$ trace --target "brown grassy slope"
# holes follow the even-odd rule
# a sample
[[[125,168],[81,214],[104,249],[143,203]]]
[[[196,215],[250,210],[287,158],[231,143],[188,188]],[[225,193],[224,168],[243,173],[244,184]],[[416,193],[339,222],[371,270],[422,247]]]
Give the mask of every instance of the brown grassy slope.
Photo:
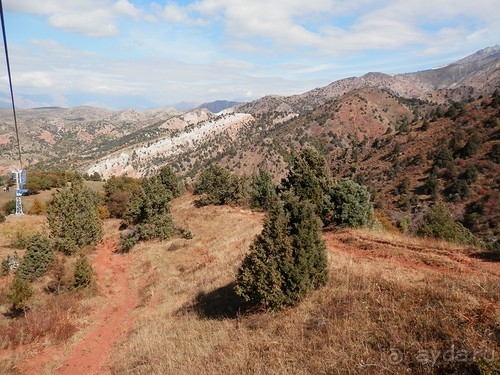
[[[236,208],[213,206],[195,209],[192,197],[183,196],[174,203],[174,216],[178,224],[188,227],[196,236],[191,240],[176,239],[166,243],[140,245],[134,251],[140,252],[142,261],[135,266],[149,280],[143,294],[142,306],[136,310],[136,330],[120,345],[113,358],[113,374],[128,374],[390,374],[471,373],[474,355],[488,359],[497,358],[500,351],[500,271],[498,264],[483,262],[469,255],[476,250],[457,247],[446,244],[363,231],[348,231],[325,234],[329,250],[330,280],[327,286],[314,293],[298,306],[277,313],[237,314],[238,304],[231,287],[237,269],[253,238],[261,229],[261,215]]]
[[[306,146],[316,147],[327,159],[335,178],[351,178],[368,186],[377,205],[395,225],[403,216],[409,216],[415,224],[421,219],[423,212],[433,203],[430,196],[425,194],[423,186],[432,169],[434,153],[441,148],[448,148],[453,138],[457,141],[452,168],[440,168],[438,177],[440,186],[439,199],[443,199],[458,220],[462,220],[473,213],[469,228],[478,236],[492,240],[498,237],[499,212],[497,208],[499,200],[498,177],[500,170],[494,149],[499,143],[499,108],[492,97],[486,97],[464,104],[464,113],[456,118],[444,116],[449,106],[441,106],[443,117],[438,117],[434,120],[430,113],[436,110],[436,106],[416,101],[404,100],[378,88],[364,88],[345,95],[337,100],[326,103],[309,113],[282,124],[265,125],[267,120],[263,120],[247,135],[248,143],[242,143],[235,154],[221,159],[222,164],[239,173],[249,173],[259,167],[267,168],[280,177],[285,177],[291,149]],[[454,182],[458,180],[469,166],[477,170],[477,180],[469,184],[469,194],[462,198],[454,199],[449,191]],[[473,135],[477,134],[481,141],[480,149],[472,156],[460,156],[460,150]],[[408,190],[404,195],[398,192],[398,187],[406,178],[408,182]],[[397,132],[404,121],[408,122],[407,132]],[[430,123],[427,130],[423,129],[424,118]]]

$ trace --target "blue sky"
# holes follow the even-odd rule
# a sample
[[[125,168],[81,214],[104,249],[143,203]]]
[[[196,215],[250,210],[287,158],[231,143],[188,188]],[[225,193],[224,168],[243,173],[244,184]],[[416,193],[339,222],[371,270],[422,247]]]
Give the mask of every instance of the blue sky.
[[[66,107],[89,105],[118,109],[129,108],[141,109],[166,106],[181,102],[203,102],[221,99],[253,100],[268,94],[290,95],[304,92],[342,78],[361,75],[370,71],[379,71],[390,74],[422,70],[445,65],[485,47],[497,45],[500,34],[500,12],[497,0],[423,0],[417,1],[395,0],[376,1],[364,0],[219,0],[178,1],[114,0],[3,0],[16,103],[17,107],[58,106]],[[5,62],[0,66],[0,105],[9,102]]]

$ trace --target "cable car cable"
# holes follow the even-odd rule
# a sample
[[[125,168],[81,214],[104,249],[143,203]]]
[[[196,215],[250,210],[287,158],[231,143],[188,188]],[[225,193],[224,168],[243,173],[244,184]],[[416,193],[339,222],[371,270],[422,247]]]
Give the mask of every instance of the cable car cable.
[[[13,90],[11,73],[10,66],[8,51],[6,33],[5,27],[4,14],[2,0],[0,0],[0,16],[1,20],[3,37],[5,54],[10,90],[11,99],[15,130],[17,145],[20,168],[21,170],[23,167],[22,162],[20,141],[17,120]]]

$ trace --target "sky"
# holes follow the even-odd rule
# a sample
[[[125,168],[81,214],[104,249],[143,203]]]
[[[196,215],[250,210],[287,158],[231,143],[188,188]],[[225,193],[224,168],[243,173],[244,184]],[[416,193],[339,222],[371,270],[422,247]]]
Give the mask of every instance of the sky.
[[[181,102],[200,103],[216,100],[250,101],[266,95],[293,95],[326,85],[336,80],[376,71],[391,74],[410,72],[444,66],[481,49],[498,44],[500,35],[500,8],[497,0],[381,0],[180,0],[174,1],[120,0],[3,0],[5,22],[16,105],[20,108],[48,106],[70,107],[87,105],[116,109],[141,109],[165,107]],[[5,62],[3,57],[0,66],[0,106],[10,105],[10,98]]]

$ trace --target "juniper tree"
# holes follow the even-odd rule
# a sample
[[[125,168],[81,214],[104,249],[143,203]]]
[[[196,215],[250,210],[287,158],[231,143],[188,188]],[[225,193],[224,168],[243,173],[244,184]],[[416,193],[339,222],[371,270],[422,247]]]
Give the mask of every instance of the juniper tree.
[[[72,287],[77,290],[84,289],[92,285],[94,279],[93,274],[93,270],[91,265],[85,255],[81,254],[77,260],[75,266],[74,273],[72,281]]]
[[[290,170],[287,177],[283,182],[283,187],[288,190],[292,191],[296,195],[304,200],[309,200],[316,208],[315,213],[322,218],[326,216],[330,205],[329,198],[329,191],[332,186],[332,177],[325,160],[314,148],[305,148],[299,153],[294,155],[292,161]]]
[[[32,236],[28,242],[26,251],[16,271],[16,277],[18,277],[28,281],[32,281],[45,274],[50,268],[54,261],[55,257],[52,241],[47,237],[37,233],[36,235]]]
[[[430,211],[426,213],[418,229],[418,234],[422,236],[431,237],[461,244],[471,244],[475,245],[479,244],[479,240],[466,228],[459,222],[455,220],[444,204],[440,203],[434,205]]]
[[[61,239],[73,243],[76,247],[81,248],[85,246],[94,246],[103,237],[103,231],[102,222],[99,216],[98,207],[98,199],[97,195],[84,185],[83,180],[79,179],[74,179],[71,184],[71,187],[62,190],[54,195],[52,200],[47,208],[47,217],[52,237]]]
[[[33,295],[33,289],[30,282],[16,275],[13,280],[7,292],[7,297],[8,301],[12,304],[13,309],[25,309],[28,301]]]
[[[212,204],[221,205],[232,203],[236,203],[242,200],[245,194],[243,184],[240,178],[224,168],[217,165],[213,165],[202,171],[194,185],[195,193],[203,197],[198,201],[204,205]]]
[[[272,310],[297,303],[309,292],[326,284],[328,277],[327,268],[326,247],[321,235],[321,222],[315,213],[315,207],[307,201],[302,201],[291,195],[285,195],[284,202],[276,201],[268,212],[262,233],[253,242],[250,247],[250,252],[245,258],[238,272],[235,290],[237,294],[250,304],[267,309]]]
[[[157,177],[153,177],[144,180],[139,188],[132,193],[130,200],[130,204],[124,218],[124,223],[131,228],[130,233],[122,238],[121,249],[122,252],[128,252],[134,245],[137,241],[155,239],[153,238],[166,239],[172,236],[174,229],[173,221],[170,211],[170,202],[172,199],[172,194],[160,181]]]
[[[105,202],[111,216],[117,218],[122,219],[129,205],[130,199],[132,192],[138,188],[141,182],[141,180],[126,176],[118,176],[120,177],[113,176],[108,180],[104,186],[105,196]]]
[[[181,194],[181,190],[179,178],[169,166],[163,166],[159,172],[158,177],[161,183],[171,192],[173,197],[179,197]]]
[[[249,191],[250,195],[250,203],[253,207],[265,210],[269,209],[274,201],[277,199],[276,187],[273,181],[272,175],[266,170],[260,169],[257,173],[253,173],[251,177],[250,187]]]
[[[332,206],[332,211],[331,222],[337,225],[346,225],[350,227],[361,227],[368,226],[371,221],[373,210],[370,194],[366,187],[360,185],[349,179],[344,179],[337,182],[330,191],[330,198]]]

